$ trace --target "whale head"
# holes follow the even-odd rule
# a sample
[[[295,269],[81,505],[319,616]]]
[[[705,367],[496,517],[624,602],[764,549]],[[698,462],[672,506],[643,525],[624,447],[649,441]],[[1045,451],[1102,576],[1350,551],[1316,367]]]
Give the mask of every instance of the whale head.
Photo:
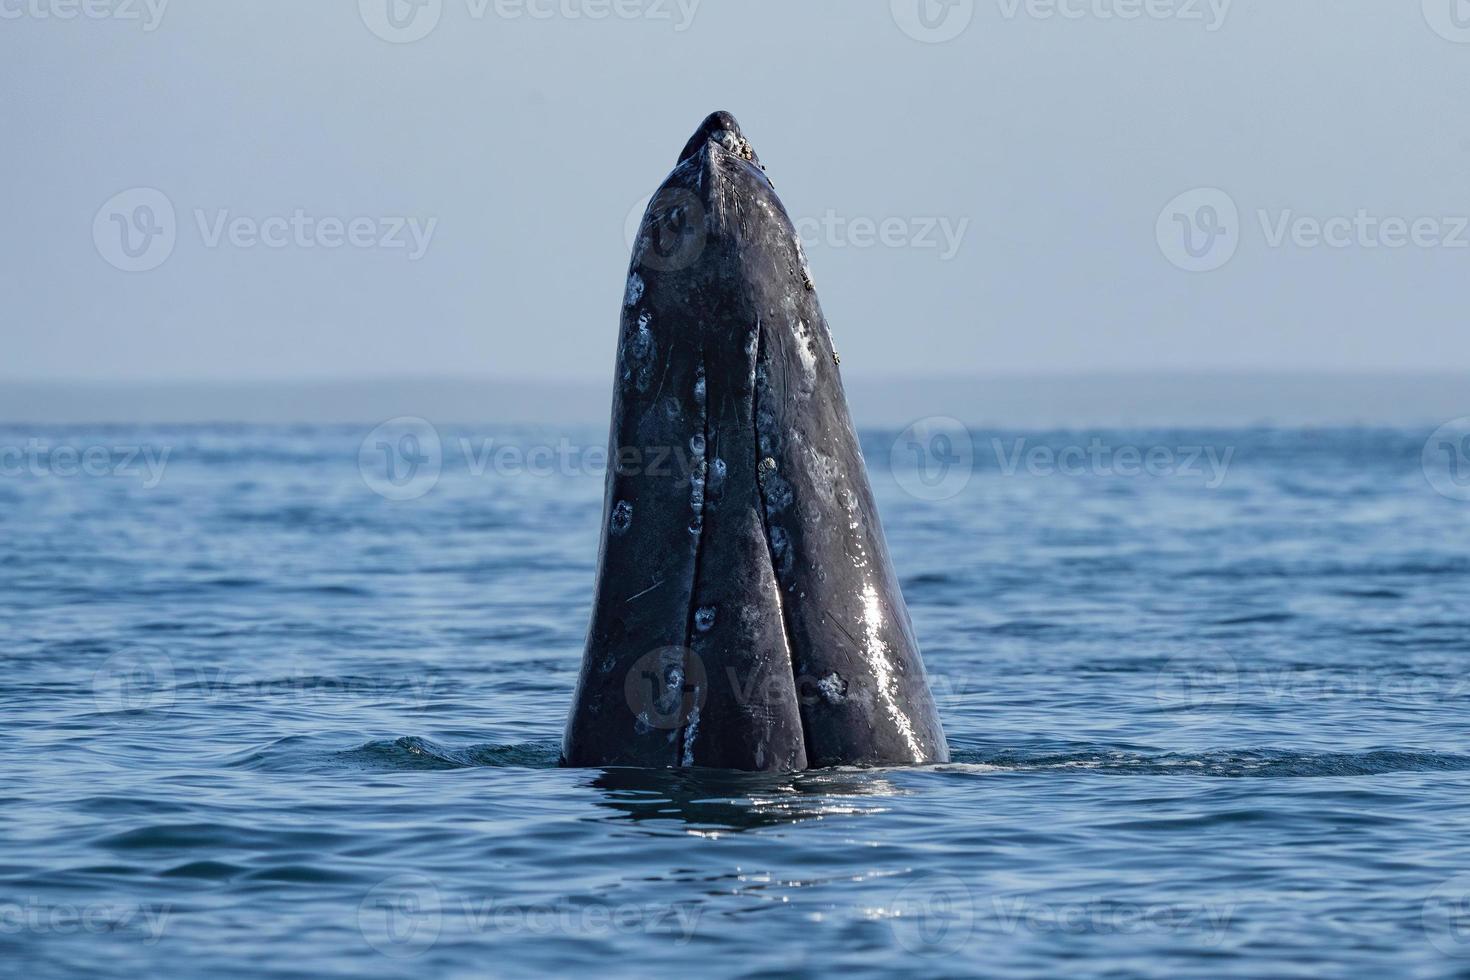
[[[693,132],[672,172],[651,199],[634,244],[623,300],[612,412],[608,475],[596,591],[583,662],[563,744],[563,763],[575,766],[696,767],[783,771],[842,765],[896,765],[945,761],[948,753],[846,403],[836,353],[797,231],[738,122],[729,112],[714,112]]]
[[[681,164],[712,148],[716,147],[757,165],[761,165],[753,147],[742,131],[738,122],[731,113],[722,110],[709,114],[686,144],[678,159]]]

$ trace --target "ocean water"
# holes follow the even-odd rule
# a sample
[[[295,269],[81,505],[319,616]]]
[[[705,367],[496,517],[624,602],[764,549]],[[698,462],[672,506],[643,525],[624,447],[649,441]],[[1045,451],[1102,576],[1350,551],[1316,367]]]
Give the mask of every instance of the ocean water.
[[[0,959],[9,975],[120,977],[524,976],[549,971],[620,975],[1324,976],[1470,976],[1470,488],[1428,430],[959,432],[936,426],[904,434],[865,432],[865,455],[955,759],[939,767],[766,776],[700,771],[568,771],[555,763],[586,624],[601,515],[601,431],[227,427],[0,429],[0,719]]]

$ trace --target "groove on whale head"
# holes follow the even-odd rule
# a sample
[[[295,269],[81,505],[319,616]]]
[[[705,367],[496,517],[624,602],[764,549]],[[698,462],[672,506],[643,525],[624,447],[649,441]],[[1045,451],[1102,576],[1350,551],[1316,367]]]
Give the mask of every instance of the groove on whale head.
[[[647,209],[635,243],[624,294],[612,411],[610,456],[596,592],[583,663],[564,739],[563,763],[576,766],[707,767],[754,770],[788,770],[837,765],[896,765],[945,761],[948,753],[850,418],[829,329],[814,290],[801,243],[751,144],[732,115],[717,111],[701,124]]]

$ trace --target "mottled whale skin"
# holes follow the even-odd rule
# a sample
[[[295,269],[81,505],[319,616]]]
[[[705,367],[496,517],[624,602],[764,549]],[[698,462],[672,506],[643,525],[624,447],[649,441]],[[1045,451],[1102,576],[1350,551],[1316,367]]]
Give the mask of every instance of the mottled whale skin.
[[[799,239],[759,160],[733,117],[721,111],[705,119],[647,209],[634,246],[621,320],[598,578],[584,659],[563,743],[563,765],[578,767],[697,767],[771,772],[843,766],[894,766],[948,761],[948,752],[849,415],[834,349]]]

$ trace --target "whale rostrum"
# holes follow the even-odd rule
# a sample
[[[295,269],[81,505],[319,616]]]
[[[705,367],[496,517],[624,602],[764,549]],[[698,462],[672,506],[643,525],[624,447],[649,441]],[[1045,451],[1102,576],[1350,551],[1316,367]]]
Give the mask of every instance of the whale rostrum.
[[[564,739],[562,763],[572,766],[702,767],[779,771],[846,765],[886,766],[948,761],[948,752],[907,611],[892,565],[841,383],[838,361],[800,239],[750,143],[733,117],[720,111],[703,121],[649,205],[635,242],[623,303],[611,425],[610,454],[595,599],[580,676]]]

